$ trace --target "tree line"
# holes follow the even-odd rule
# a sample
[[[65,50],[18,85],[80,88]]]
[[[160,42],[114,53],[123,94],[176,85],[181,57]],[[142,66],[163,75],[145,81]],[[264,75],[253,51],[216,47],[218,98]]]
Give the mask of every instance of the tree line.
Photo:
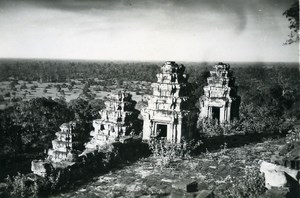
[[[48,60],[21,60],[16,59],[8,60],[4,59],[0,61],[0,81],[5,81],[12,77],[18,80],[48,82],[66,82],[72,79],[85,79],[98,78],[102,80],[114,79],[123,80],[127,80],[148,81],[152,82],[155,80],[155,76],[158,72],[160,68],[155,63],[141,62],[121,62],[79,61]]]

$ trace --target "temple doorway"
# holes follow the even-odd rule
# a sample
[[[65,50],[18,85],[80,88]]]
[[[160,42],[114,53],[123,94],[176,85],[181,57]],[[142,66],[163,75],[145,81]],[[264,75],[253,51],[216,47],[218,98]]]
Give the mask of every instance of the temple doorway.
[[[212,107],[212,119],[217,119],[219,122],[220,118],[220,107]]]
[[[167,137],[167,125],[165,124],[157,124],[157,132],[156,130],[157,134],[157,137],[161,138],[162,137]]]

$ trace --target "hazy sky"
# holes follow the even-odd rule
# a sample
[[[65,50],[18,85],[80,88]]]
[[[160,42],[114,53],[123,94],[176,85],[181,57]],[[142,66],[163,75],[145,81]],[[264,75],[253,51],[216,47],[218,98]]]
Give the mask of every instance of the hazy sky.
[[[120,60],[164,60],[187,61],[289,61],[298,62],[299,56],[298,44],[283,46],[289,33],[288,20],[281,14],[292,4],[292,0],[119,0],[26,0],[20,1],[6,0],[0,0],[0,57],[7,58],[41,58]]]

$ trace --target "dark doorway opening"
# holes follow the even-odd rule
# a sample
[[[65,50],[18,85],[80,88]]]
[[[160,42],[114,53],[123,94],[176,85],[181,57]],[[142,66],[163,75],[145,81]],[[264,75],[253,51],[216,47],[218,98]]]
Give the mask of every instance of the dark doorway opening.
[[[217,119],[219,122],[220,118],[220,108],[218,107],[212,107],[212,119]]]
[[[167,137],[167,125],[161,124],[157,124],[157,137]]]

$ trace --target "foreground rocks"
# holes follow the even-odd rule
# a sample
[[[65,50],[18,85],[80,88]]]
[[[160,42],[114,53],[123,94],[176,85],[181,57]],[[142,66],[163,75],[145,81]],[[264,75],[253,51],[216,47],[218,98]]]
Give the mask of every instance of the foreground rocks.
[[[286,167],[274,164],[273,163],[263,162],[260,169],[264,174],[265,175],[266,185],[267,188],[270,189],[273,187],[283,187],[297,185],[297,182],[299,186],[299,177],[298,179],[300,172],[297,170],[291,169]]]
[[[269,141],[237,148],[232,148],[224,150],[204,153],[191,159],[178,161],[175,166],[164,168],[157,167],[156,159],[150,157],[139,161],[129,166],[117,170],[113,170],[107,174],[95,177],[89,182],[83,185],[71,189],[66,193],[56,195],[53,197],[145,197],[216,197],[223,198],[225,191],[233,188],[230,178],[239,178],[244,176],[244,169],[259,163],[261,159],[266,160],[270,158],[274,152],[284,142]]]
[[[45,196],[52,193],[63,189],[69,187],[78,181],[92,177],[98,174],[105,173],[116,168],[120,168],[126,164],[126,163],[134,161],[140,158],[149,156],[150,152],[146,143],[142,143],[140,137],[136,141],[132,141],[128,143],[122,143],[118,142],[107,145],[107,148],[103,148],[101,151],[95,150],[83,153],[76,162],[68,165],[64,164],[56,163],[50,163],[43,161],[36,161],[32,163],[32,167],[40,176],[35,175],[31,176],[30,180],[35,182],[40,190],[39,194]],[[139,191],[140,186],[128,188],[129,191]],[[110,180],[109,177],[100,178],[100,181],[106,182]],[[129,184],[133,181],[128,181],[124,184]],[[116,186],[116,188],[120,188],[123,186],[121,184],[120,186]],[[84,192],[87,191],[83,189],[79,192]],[[100,195],[102,193],[95,193]]]
[[[265,186],[269,189],[268,193],[274,194],[274,197],[277,197],[278,194],[284,197],[294,197],[292,196],[299,197],[300,195],[300,142],[292,142],[294,143],[289,143],[281,147],[279,151],[276,155],[271,156],[270,161],[272,162],[267,162],[265,161],[261,164],[260,171],[264,173],[265,179]]]

